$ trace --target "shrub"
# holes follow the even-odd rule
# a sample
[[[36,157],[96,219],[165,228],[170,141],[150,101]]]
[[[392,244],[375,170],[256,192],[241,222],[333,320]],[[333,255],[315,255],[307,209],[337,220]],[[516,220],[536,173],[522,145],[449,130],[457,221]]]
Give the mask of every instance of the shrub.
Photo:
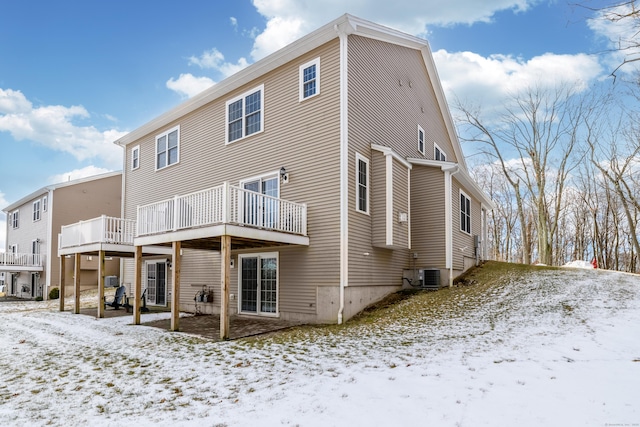
[[[59,297],[59,289],[56,287],[55,287],[51,289],[49,293],[49,299],[58,299]]]
[[[43,297],[41,296],[36,296],[35,299],[35,301],[43,301]]]

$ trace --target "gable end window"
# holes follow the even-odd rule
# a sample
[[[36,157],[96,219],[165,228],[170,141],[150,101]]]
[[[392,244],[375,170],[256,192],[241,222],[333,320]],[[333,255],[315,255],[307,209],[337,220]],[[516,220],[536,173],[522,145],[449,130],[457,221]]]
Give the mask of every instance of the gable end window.
[[[166,167],[179,162],[179,150],[180,128],[181,127],[177,126],[157,136],[156,137],[156,170],[162,169]]]
[[[38,200],[33,203],[33,221],[35,222],[40,220],[41,218],[41,202],[42,201]]]
[[[12,228],[16,229],[19,228],[19,210],[15,210],[11,215],[11,220]]]
[[[437,161],[446,161],[446,156],[444,152],[442,151],[438,145],[434,143],[434,159]]]
[[[471,234],[471,203],[470,198],[465,195],[464,193],[460,192],[460,230],[468,234]]]
[[[365,158],[358,153],[356,153],[356,211],[368,214],[369,212],[369,160]]]
[[[425,154],[424,130],[418,124],[418,150],[421,154]]]
[[[48,197],[46,196],[45,195],[42,199],[42,208],[43,212],[47,212],[48,208]]]
[[[134,170],[139,168],[140,156],[140,148],[141,147],[137,146],[132,149],[132,151],[131,170]]]
[[[262,131],[264,122],[263,106],[264,104],[264,84],[231,100],[226,102],[226,122],[227,126],[226,139],[227,144],[232,142]]]
[[[300,66],[299,73],[299,91],[300,101],[310,98],[320,93],[320,57],[313,60]]]

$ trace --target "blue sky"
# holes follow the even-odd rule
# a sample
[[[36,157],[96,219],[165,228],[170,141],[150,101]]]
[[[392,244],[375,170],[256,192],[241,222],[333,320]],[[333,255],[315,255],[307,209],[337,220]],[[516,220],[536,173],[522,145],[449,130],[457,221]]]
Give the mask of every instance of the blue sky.
[[[585,88],[608,75],[616,59],[603,53],[615,29],[589,21],[592,12],[564,1],[512,0],[369,0],[239,0],[234,2],[205,0],[108,1],[64,0],[0,0],[0,208],[46,185],[122,168],[122,152],[112,141],[236,71],[346,12],[428,39],[448,98],[498,104],[501,94],[537,82],[552,84],[562,78],[581,81]],[[5,215],[0,216],[0,250],[4,249]],[[608,3],[584,0],[594,6]]]

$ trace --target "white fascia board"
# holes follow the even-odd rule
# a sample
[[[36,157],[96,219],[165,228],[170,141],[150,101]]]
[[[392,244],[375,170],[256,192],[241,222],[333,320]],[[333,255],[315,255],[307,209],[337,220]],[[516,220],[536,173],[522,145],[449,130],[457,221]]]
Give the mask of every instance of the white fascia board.
[[[150,133],[154,132],[187,114],[227,94],[243,85],[256,80],[267,73],[324,44],[339,37],[339,32],[348,35],[355,35],[375,39],[418,50],[428,49],[428,44],[426,40],[347,14],[345,14],[279,50],[258,61],[200,93],[165,113],[118,139],[113,143],[123,146],[135,141]]]
[[[384,154],[384,155],[388,155],[392,157],[398,161],[402,164],[408,169],[412,169],[412,163],[408,161],[402,157],[396,152],[392,148],[371,143],[371,149],[378,151]]]

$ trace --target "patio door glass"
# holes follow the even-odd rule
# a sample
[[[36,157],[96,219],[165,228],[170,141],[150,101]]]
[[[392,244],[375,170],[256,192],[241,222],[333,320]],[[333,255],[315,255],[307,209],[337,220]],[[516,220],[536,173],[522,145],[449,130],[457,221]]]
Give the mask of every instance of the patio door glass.
[[[273,199],[261,197],[259,195],[246,193],[244,203],[244,220],[246,224],[262,227],[273,228],[277,223],[277,201]],[[268,178],[261,178],[243,183],[243,188],[250,191],[275,198],[279,198],[279,180],[277,176]]]
[[[240,255],[241,262],[240,295],[240,311],[245,313],[264,314],[277,314],[277,254],[261,254],[259,255]]]
[[[154,305],[166,305],[167,298],[166,295],[166,261],[160,262],[147,262],[146,283],[147,294],[146,297],[148,303]]]

